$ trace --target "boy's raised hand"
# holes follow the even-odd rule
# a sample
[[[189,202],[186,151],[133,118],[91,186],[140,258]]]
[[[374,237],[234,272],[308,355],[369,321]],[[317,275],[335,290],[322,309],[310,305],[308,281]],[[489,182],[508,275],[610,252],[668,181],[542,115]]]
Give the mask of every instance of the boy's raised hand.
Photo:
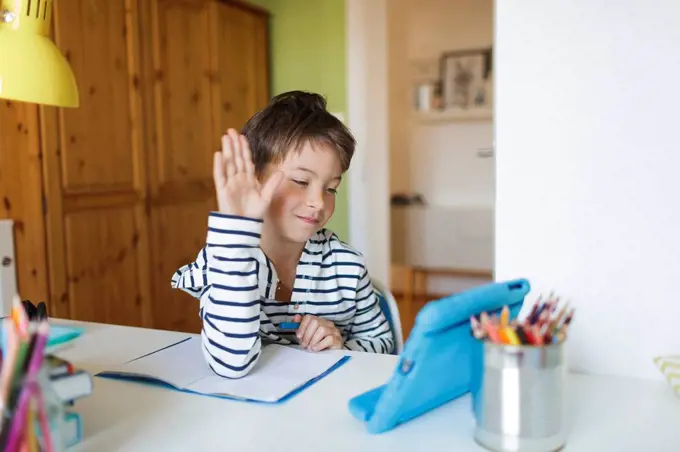
[[[256,176],[249,145],[245,137],[239,134],[234,129],[230,129],[222,138],[222,150],[215,153],[213,173],[218,203],[219,213],[258,219],[262,218],[270,203],[275,190],[283,178],[283,173],[279,172],[273,173],[264,184],[260,184]]]

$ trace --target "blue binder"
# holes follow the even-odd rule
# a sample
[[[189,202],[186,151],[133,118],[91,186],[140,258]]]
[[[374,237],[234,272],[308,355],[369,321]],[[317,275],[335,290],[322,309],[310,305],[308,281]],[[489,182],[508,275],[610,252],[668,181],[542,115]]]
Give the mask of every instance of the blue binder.
[[[487,284],[458,294],[428,303],[419,313],[412,331],[392,377],[386,384],[356,396],[349,401],[349,409],[354,417],[365,423],[368,431],[375,434],[387,431],[467,393],[470,389],[472,370],[472,355],[478,348],[474,346],[476,341],[471,335],[469,321],[470,316],[485,312],[498,314],[505,305],[509,306],[511,319],[516,318],[520,311],[526,295],[530,289],[529,282],[525,278],[511,281]]]

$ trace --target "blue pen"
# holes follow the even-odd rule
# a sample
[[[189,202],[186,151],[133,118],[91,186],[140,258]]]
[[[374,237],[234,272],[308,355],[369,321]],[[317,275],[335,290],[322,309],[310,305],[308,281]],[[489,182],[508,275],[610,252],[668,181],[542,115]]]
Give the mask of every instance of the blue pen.
[[[281,322],[278,326],[279,329],[284,330],[297,330],[300,326],[301,322]],[[297,311],[300,305],[296,303],[295,310]],[[300,314],[295,314],[298,315],[302,315]]]
[[[277,327],[281,330],[286,330],[290,331],[293,330],[297,330],[300,326],[300,322],[281,322]],[[306,301],[300,302],[293,302],[295,306],[294,307],[295,311],[299,311],[300,307],[305,305]],[[307,279],[307,276],[302,276],[302,279]],[[296,315],[303,315],[298,312],[296,312]]]
[[[283,322],[278,325],[279,329],[286,330],[295,330],[299,328],[300,324],[300,322]]]

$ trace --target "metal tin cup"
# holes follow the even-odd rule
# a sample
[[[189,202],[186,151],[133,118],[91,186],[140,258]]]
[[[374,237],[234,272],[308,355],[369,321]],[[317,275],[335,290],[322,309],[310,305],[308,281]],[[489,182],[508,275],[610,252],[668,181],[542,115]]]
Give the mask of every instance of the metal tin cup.
[[[519,346],[493,343],[489,341],[478,341],[478,350],[474,357],[471,389],[474,413],[476,422],[475,439],[482,446],[493,451],[542,452],[561,450],[566,445],[565,390],[566,366],[564,361],[563,342],[540,347],[524,345]]]

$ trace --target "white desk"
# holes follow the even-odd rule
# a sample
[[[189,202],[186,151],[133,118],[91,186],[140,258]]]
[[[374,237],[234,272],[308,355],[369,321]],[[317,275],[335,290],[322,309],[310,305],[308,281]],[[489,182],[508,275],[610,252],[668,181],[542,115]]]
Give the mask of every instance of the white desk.
[[[353,358],[338,370],[282,405],[259,405],[194,395],[128,382],[96,378],[94,394],[76,403],[76,410],[83,416],[85,440],[75,451],[206,451],[210,450],[299,452],[310,451],[412,452],[417,451],[481,451],[472,438],[473,420],[468,395],[382,435],[372,436],[348,413],[347,402],[352,396],[384,383],[395,367],[396,357],[353,353]],[[567,451],[590,452],[618,451],[659,452],[680,450],[680,401],[663,382],[575,375],[570,380],[574,420]],[[94,373],[109,365],[120,363],[170,344],[187,335],[180,333],[91,324],[83,324],[89,329],[72,347],[61,351],[59,355]]]

